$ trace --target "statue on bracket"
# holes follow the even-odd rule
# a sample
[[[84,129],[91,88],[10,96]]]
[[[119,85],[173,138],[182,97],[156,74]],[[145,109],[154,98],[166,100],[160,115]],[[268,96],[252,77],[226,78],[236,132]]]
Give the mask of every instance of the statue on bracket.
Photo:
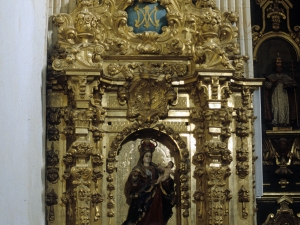
[[[134,224],[139,225],[157,224],[162,225],[166,224],[173,214],[172,209],[175,204],[175,198],[174,181],[169,175],[167,179],[159,179],[160,175],[164,174],[164,170],[160,169],[158,165],[152,162],[152,155],[155,150],[156,146],[150,139],[143,139],[139,147],[140,157],[136,166],[132,170],[125,185],[125,193],[127,202],[130,206],[128,211],[127,218],[123,224],[124,225],[130,225]]]
[[[292,123],[299,119],[297,114],[298,108],[298,104],[296,98],[296,94],[295,89],[297,86],[297,84],[293,78],[286,74],[282,73],[283,69],[282,60],[278,52],[278,56],[276,60],[276,73],[266,76],[265,85],[266,90],[265,95],[265,117],[268,122],[271,122],[274,131],[274,127],[288,129],[286,130],[291,130]]]

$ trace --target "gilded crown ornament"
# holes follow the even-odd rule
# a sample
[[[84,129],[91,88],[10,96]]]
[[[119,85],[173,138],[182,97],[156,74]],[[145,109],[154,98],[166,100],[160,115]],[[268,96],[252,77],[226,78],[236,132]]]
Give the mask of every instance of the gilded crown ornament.
[[[147,139],[143,139],[141,142],[141,143],[138,148],[140,153],[140,155],[142,155],[147,152],[151,152],[152,153],[154,152],[156,147],[157,147],[157,143],[156,141],[152,139],[153,140]]]

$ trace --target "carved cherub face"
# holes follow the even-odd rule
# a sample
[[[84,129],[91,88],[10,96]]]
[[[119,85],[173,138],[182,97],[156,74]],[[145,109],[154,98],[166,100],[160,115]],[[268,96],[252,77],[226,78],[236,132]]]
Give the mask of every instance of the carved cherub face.
[[[280,147],[282,150],[286,150],[288,146],[288,143],[286,139],[280,139],[279,142]]]

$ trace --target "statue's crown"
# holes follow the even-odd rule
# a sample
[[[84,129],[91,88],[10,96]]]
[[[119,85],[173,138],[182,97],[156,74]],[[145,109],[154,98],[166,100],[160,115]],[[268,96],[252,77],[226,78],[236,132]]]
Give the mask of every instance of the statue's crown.
[[[150,152],[153,153],[157,145],[156,141],[154,140],[147,139],[143,139],[141,142],[140,146],[139,144],[139,149],[140,155],[142,155],[146,152]]]
[[[276,64],[278,62],[282,62],[282,60],[280,56],[280,53],[277,53],[277,55],[278,55],[276,59]]]

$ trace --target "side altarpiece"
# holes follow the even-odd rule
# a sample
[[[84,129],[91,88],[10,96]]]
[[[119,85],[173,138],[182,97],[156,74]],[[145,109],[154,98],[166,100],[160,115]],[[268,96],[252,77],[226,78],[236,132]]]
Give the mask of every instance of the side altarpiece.
[[[129,206],[126,204],[124,190],[126,180],[139,156],[139,145],[146,140],[155,143],[156,149],[151,158],[156,163],[164,164],[171,160],[174,164],[174,188],[176,196],[174,200],[173,214],[168,224],[214,224],[255,224],[255,197],[254,166],[253,123],[255,119],[253,112],[252,96],[255,89],[262,85],[262,79],[245,79],[243,68],[249,57],[239,54],[238,33],[236,25],[239,16],[234,12],[220,12],[213,0],[184,1],[180,0],[105,0],[101,2],[90,0],[78,0],[73,12],[54,15],[52,19],[57,28],[58,41],[49,55],[49,65],[47,77],[47,139],[46,162],[46,211],[48,224],[71,225],[121,225],[125,220]]]

